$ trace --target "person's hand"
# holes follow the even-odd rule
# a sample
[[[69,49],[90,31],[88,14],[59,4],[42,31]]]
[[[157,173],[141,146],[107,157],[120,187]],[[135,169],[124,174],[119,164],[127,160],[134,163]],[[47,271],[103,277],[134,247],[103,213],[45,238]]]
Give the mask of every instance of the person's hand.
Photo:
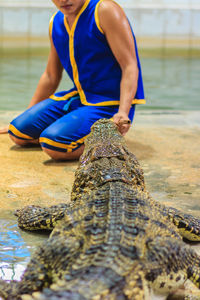
[[[115,114],[112,119],[117,126],[120,133],[124,136],[128,131],[131,125],[131,122],[127,114],[125,113],[124,113],[119,112]]]
[[[5,126],[5,127],[0,128],[0,134],[7,134],[8,132],[9,126]]]

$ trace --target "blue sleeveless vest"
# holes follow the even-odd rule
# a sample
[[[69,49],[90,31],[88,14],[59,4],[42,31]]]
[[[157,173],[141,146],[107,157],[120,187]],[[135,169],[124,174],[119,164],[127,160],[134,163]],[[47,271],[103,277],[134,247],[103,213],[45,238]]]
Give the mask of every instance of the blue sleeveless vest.
[[[75,20],[71,29],[70,29],[66,19],[62,12],[58,11],[52,18],[50,22],[50,32],[55,47],[62,64],[74,84],[74,88],[70,90],[70,93],[79,94],[82,104],[87,105],[103,106],[114,105],[119,105],[120,95],[120,85],[122,74],[121,69],[110,48],[103,32],[100,26],[98,16],[98,6],[102,0],[86,0]],[[145,103],[142,76],[140,64],[135,37],[133,32],[139,72],[137,92],[131,104],[141,103]]]

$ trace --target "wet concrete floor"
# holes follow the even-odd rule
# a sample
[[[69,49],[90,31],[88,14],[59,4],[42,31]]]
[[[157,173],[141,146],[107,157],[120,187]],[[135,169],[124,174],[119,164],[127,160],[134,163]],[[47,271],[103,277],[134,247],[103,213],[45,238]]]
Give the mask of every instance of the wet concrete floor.
[[[136,155],[144,170],[145,178],[147,187],[154,199],[166,204],[182,210],[195,216],[200,217],[200,200],[199,202],[200,188],[200,116],[200,112],[188,112],[172,113],[160,112],[140,111],[136,114],[135,125],[127,134],[126,139],[129,149]],[[0,136],[0,222],[2,230],[0,238],[0,277],[8,279],[19,279],[33,249],[43,240],[48,236],[29,233],[24,232],[18,229],[13,212],[15,209],[32,204],[36,205],[47,206],[70,201],[70,193],[74,178],[74,173],[78,165],[78,161],[68,162],[56,162],[49,159],[38,147],[30,148],[22,148],[13,145],[7,134]],[[0,126],[6,124],[7,120],[12,118],[13,114],[0,112]],[[200,254],[200,245],[193,245],[195,250]],[[194,286],[189,285],[189,288],[195,291]]]

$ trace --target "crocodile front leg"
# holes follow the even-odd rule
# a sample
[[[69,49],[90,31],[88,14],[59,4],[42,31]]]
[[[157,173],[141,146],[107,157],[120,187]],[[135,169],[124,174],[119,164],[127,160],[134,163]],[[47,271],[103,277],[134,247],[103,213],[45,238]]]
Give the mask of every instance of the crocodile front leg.
[[[200,219],[197,218],[189,214],[186,214],[179,210],[172,207],[168,207],[156,201],[149,196],[148,200],[151,205],[152,206],[157,209],[160,214],[167,217],[178,229],[180,235],[184,238],[190,241],[199,242],[200,240]]]
[[[43,208],[39,206],[27,206],[21,209],[15,211],[15,215],[17,216],[18,220],[18,226],[23,229],[32,231],[37,230],[52,230],[55,226],[59,220],[61,220],[64,216],[65,212],[70,209],[70,205],[66,204],[59,204],[59,205]]]
[[[196,218],[189,214],[185,214],[182,212],[174,208],[170,207],[168,208],[166,208],[168,215],[170,219],[178,229],[182,237],[190,241],[200,242],[200,219]]]

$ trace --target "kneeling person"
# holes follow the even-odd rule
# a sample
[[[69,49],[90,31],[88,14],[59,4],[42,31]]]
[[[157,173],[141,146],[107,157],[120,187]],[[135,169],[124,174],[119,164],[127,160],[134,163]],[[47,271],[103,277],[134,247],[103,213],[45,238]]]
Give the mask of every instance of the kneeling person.
[[[145,103],[141,70],[135,37],[127,18],[120,6],[111,0],[72,0],[64,2],[60,0],[52,0],[59,10],[51,17],[50,26],[50,34],[51,48],[46,69],[41,77],[34,95],[27,110],[10,123],[9,132],[11,139],[17,144],[22,146],[35,143],[40,143],[43,150],[53,159],[76,159],[82,154],[84,146],[84,140],[89,133],[93,123],[102,118],[112,118],[123,135],[127,132],[134,117],[135,104]],[[75,86],[68,91],[55,92],[61,80],[63,69],[67,72]]]

